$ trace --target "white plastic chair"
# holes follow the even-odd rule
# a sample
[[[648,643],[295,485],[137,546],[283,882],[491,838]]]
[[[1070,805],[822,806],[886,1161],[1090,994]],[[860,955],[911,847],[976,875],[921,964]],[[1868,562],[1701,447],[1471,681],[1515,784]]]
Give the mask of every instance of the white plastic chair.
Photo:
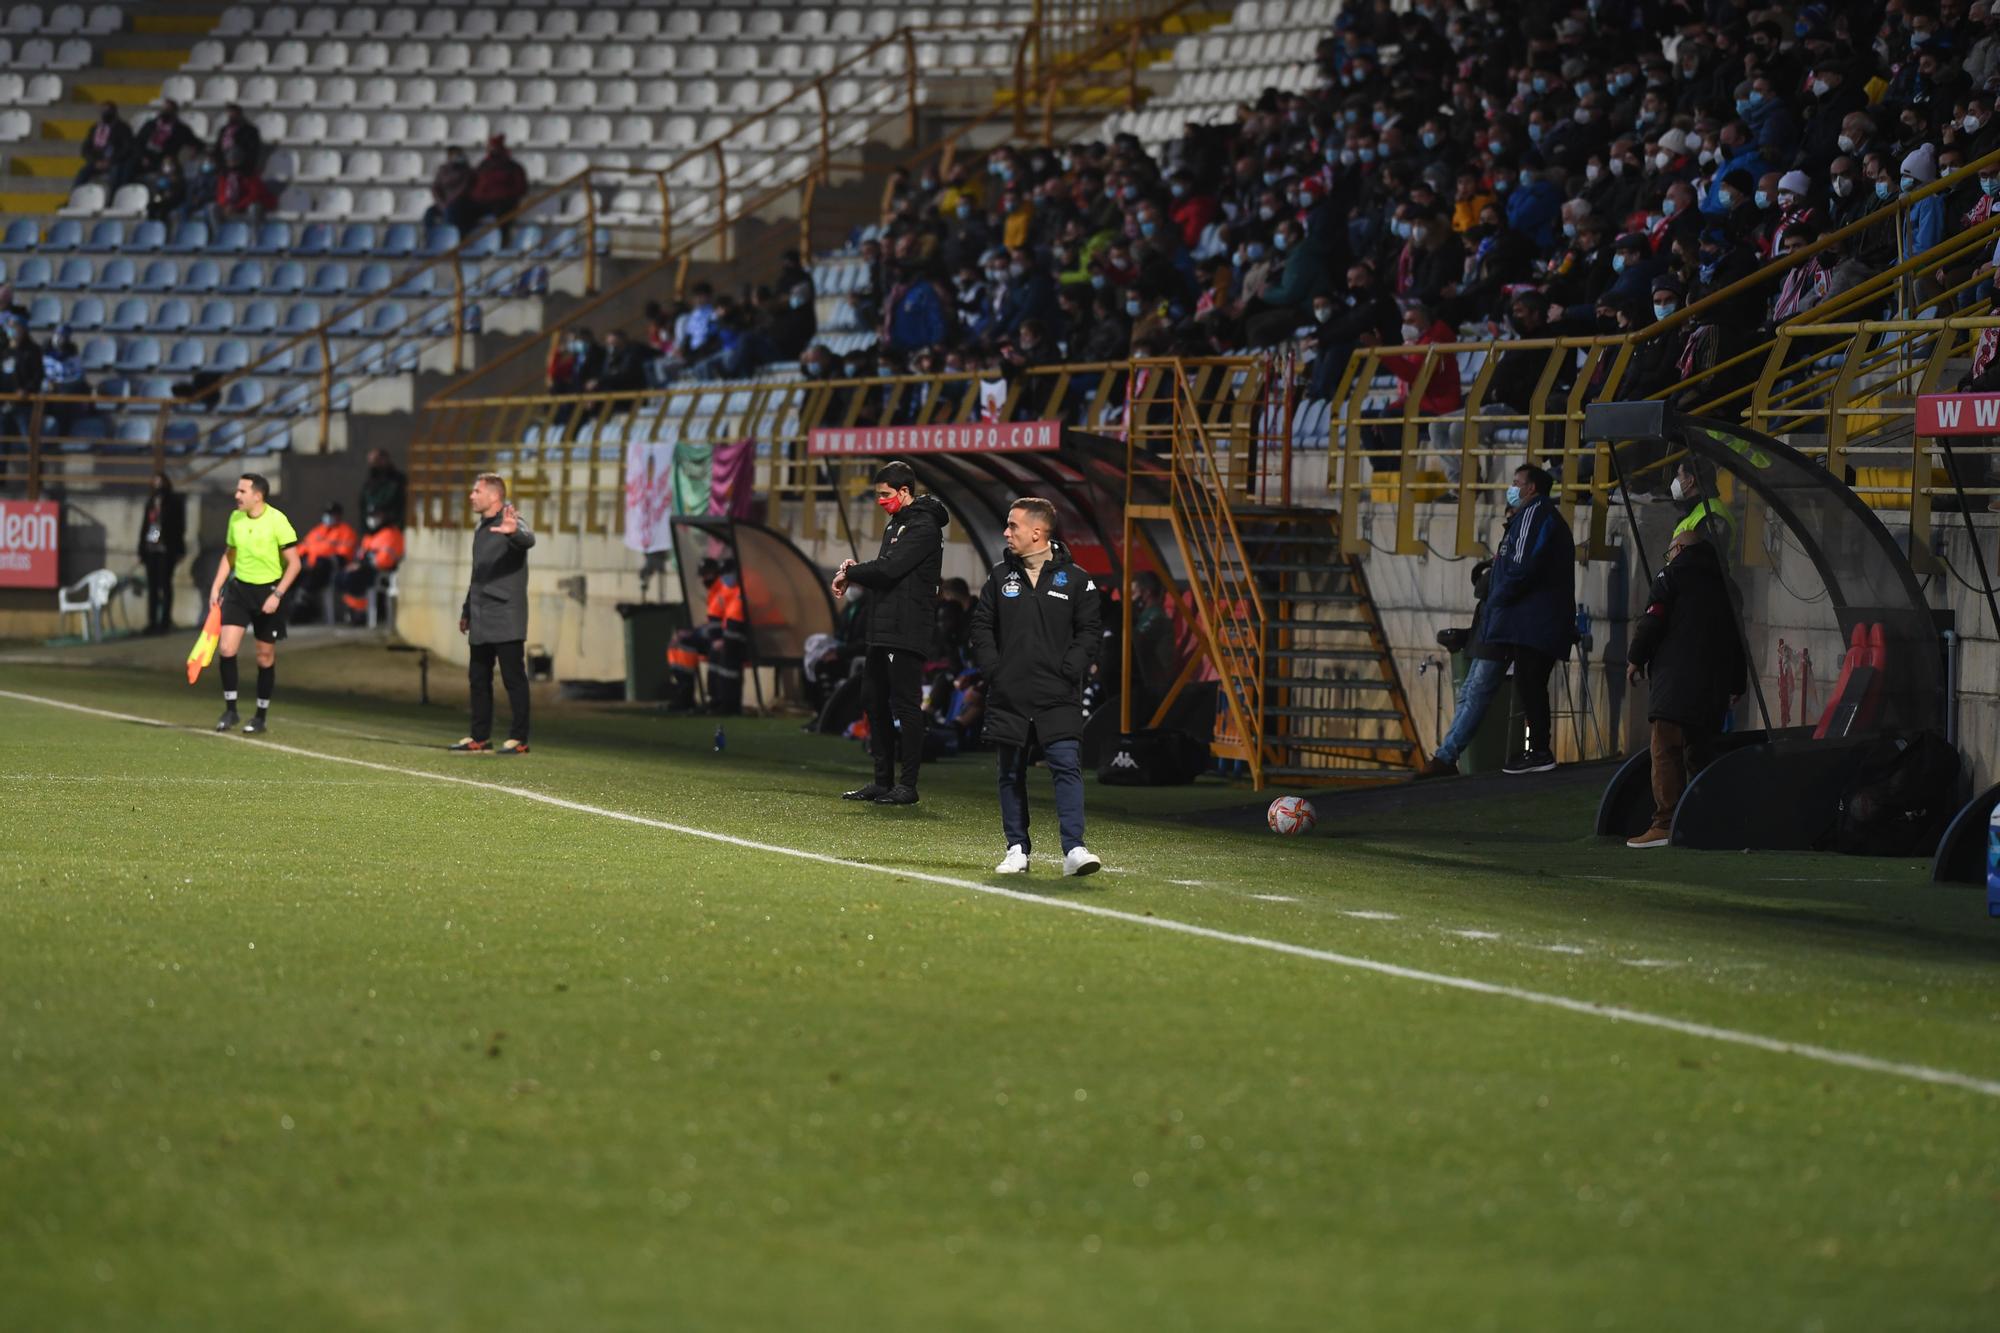
[[[96,642],[103,638],[103,612],[110,603],[119,582],[119,576],[107,567],[88,574],[75,583],[58,590],[58,615],[81,614],[86,617],[87,641]]]

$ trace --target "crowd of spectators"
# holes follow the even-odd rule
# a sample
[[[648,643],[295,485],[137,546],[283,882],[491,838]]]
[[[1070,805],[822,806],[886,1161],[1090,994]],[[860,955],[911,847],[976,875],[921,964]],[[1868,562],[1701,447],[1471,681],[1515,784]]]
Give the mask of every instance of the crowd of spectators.
[[[860,249],[869,274],[857,304],[880,338],[874,352],[842,359],[812,346],[800,368],[813,377],[953,369],[1007,375],[1037,365],[1121,360],[1130,355],[1235,353],[1297,342],[1314,355],[1301,390],[1325,399],[1354,347],[1635,331],[1764,271],[1769,277],[1647,345],[1629,369],[1622,392],[1649,395],[1751,347],[1773,325],[1988,216],[2000,194],[2000,166],[1967,167],[1999,147],[2000,5],[1944,0],[1758,8],[1746,3],[1625,0],[1498,6],[1487,0],[1420,0],[1400,14],[1385,0],[1355,0],[1316,48],[1317,85],[1299,93],[1268,91],[1225,124],[1191,125],[1161,161],[1131,135],[1059,148],[1004,148],[900,181],[882,225]],[[1543,367],[1539,358],[1506,358],[1486,402],[1520,411]],[[1884,220],[1784,272],[1784,257],[1878,211]],[[1429,381],[1424,409],[1456,412],[1462,401],[1455,368]],[[1933,193],[1893,223],[1900,197],[1957,174],[1963,184]],[[1408,382],[1419,357],[1387,364]]]

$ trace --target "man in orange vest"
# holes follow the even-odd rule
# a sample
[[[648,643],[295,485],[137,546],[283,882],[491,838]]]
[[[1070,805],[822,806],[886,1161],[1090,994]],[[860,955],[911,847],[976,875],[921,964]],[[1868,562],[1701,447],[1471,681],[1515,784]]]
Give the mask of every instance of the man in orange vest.
[[[324,601],[326,592],[338,574],[353,562],[359,543],[354,528],[345,521],[342,506],[337,502],[329,505],[322,515],[320,522],[304,536],[299,545],[303,568],[300,581],[304,591],[295,601],[294,619],[309,619],[316,614]]]
[[[667,652],[672,693],[671,706],[691,711],[695,705],[696,668],[705,657],[708,663],[707,689],[710,712],[733,716],[742,712],[743,671],[748,655],[747,610],[733,560],[725,564],[711,557],[701,560],[696,573],[706,589],[705,622],[701,628],[679,631]]]
[[[354,626],[365,626],[370,597],[379,582],[399,565],[405,554],[405,542],[400,528],[384,523],[380,514],[371,511],[364,521],[369,534],[361,543],[358,557],[349,564],[341,579],[342,600]]]

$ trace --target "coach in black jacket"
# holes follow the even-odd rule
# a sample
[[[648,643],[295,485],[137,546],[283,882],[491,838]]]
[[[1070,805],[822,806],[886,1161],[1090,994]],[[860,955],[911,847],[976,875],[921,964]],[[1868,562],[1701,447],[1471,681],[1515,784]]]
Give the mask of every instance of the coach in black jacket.
[[[1628,680],[1635,686],[1643,675],[1650,678],[1648,708],[1655,812],[1650,829],[1627,843],[1636,849],[1667,845],[1675,812],[1688,780],[1690,745],[1719,733],[1733,702],[1747,687],[1747,668],[1730,586],[1714,547],[1694,531],[1676,534],[1668,550],[1668,562],[1652,583],[1647,610],[1640,620],[1628,653]]]
[[[972,655],[989,682],[985,734],[999,746],[999,792],[1007,855],[996,869],[1002,874],[1025,873],[1031,851],[1025,775],[1033,744],[1040,744],[1054,783],[1065,875],[1091,874],[1102,864],[1084,845],[1084,810],[1080,742],[1084,725],[1080,694],[1100,637],[1100,596],[1093,581],[1051,537],[1056,511],[1046,499],[1026,497],[1011,505],[1005,530],[1008,557],[993,568],[971,617]]]
[[[915,804],[926,726],[921,697],[923,670],[935,637],[942,558],[942,534],[950,519],[944,505],[933,496],[915,496],[915,473],[907,463],[897,460],[884,464],[874,475],[876,501],[890,516],[877,559],[868,562],[844,561],[831,586],[837,600],[851,583],[866,590],[863,608],[867,621],[866,698],[874,776],[870,784],[843,794],[845,799],[895,805]],[[901,782],[896,781],[896,760],[900,748]]]

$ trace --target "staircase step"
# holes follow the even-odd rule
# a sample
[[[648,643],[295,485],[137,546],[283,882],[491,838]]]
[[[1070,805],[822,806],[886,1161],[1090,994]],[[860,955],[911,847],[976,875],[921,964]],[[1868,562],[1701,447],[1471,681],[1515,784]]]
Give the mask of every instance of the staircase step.
[[[1331,592],[1312,590],[1308,591],[1283,591],[1272,595],[1273,600],[1282,603],[1321,605],[1359,605],[1363,600],[1358,592]]]
[[[1268,706],[1263,711],[1267,717],[1288,718],[1315,718],[1358,721],[1401,722],[1401,714],[1394,710],[1372,709],[1347,709],[1292,706]]]
[[[1414,748],[1413,743],[1405,737],[1383,738],[1351,738],[1335,736],[1312,736],[1298,737],[1278,736],[1269,738],[1281,747],[1296,752],[1308,753],[1344,750],[1366,750],[1407,753]]]
[[[1267,630],[1340,633],[1369,633],[1375,628],[1370,621],[1345,620],[1266,619],[1265,626]]]
[[[1266,694],[1279,690],[1306,690],[1310,689],[1329,690],[1390,691],[1396,689],[1392,681],[1360,678],[1283,677],[1266,677],[1265,686]]]
[[[1262,770],[1264,778],[1317,778],[1335,780],[1356,777],[1355,771],[1326,766],[1265,765]]]
[[[1290,648],[1268,649],[1264,655],[1271,660],[1371,661],[1379,661],[1380,654],[1371,649]]]

